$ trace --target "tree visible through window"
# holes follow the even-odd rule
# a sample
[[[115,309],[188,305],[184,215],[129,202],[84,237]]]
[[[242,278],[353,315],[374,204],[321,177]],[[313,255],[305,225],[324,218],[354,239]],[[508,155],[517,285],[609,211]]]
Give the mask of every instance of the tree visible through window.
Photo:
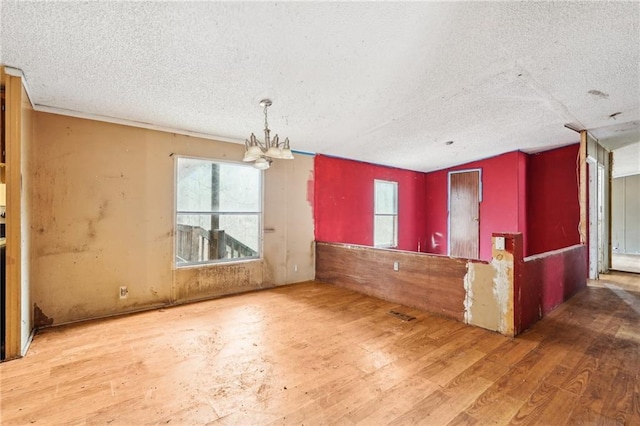
[[[398,211],[398,202],[397,198],[398,194],[398,187],[396,182],[378,180],[374,180],[374,247],[397,247]]]
[[[175,253],[177,266],[224,261],[228,260],[260,258],[262,190],[261,171],[247,165],[227,163],[191,158],[177,158]]]

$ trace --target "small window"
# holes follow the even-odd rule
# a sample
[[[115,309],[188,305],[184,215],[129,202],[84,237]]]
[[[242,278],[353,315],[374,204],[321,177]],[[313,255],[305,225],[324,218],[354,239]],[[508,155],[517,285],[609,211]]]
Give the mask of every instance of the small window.
[[[398,225],[398,187],[396,182],[378,180],[374,180],[374,247],[397,247]]]
[[[252,167],[241,164],[226,163],[194,158],[177,158],[175,253],[176,267],[233,260],[260,258],[261,241],[262,172]]]

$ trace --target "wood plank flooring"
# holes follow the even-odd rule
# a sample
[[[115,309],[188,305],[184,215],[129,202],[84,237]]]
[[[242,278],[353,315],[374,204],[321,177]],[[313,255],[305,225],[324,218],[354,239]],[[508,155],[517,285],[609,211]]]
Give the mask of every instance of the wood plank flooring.
[[[602,287],[613,289],[618,287],[627,291],[640,292],[640,273],[632,273],[615,271],[611,271],[606,274],[600,274],[600,279],[598,280],[590,281],[589,286]]]
[[[283,424],[394,424],[460,425],[483,424],[640,424],[640,294],[619,289],[588,287],[519,337],[514,339],[322,283],[306,283],[178,307],[50,329],[36,335],[27,357],[0,365],[1,424],[6,425],[22,424],[104,424],[117,425],[150,424],[212,424],[216,425]],[[391,309],[417,317],[408,323],[387,314]]]

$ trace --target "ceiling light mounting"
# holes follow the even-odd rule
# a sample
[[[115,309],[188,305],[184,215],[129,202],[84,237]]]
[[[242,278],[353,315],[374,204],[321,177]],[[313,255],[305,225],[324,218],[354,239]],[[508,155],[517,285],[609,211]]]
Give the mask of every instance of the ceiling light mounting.
[[[288,138],[281,143],[277,134],[276,134],[272,141],[270,137],[270,130],[268,126],[268,120],[267,111],[268,107],[272,105],[271,99],[262,99],[259,104],[264,110],[264,136],[265,134],[264,143],[258,140],[252,132],[250,138],[245,140],[245,152],[243,161],[248,162],[254,162],[253,166],[259,169],[267,169],[271,166],[272,159],[294,159],[291,151]]]

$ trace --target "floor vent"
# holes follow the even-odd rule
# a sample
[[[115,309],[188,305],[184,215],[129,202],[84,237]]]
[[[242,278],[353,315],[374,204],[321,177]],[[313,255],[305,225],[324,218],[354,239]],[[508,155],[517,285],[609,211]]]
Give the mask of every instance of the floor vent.
[[[389,314],[404,321],[410,321],[416,319],[416,317],[412,316],[399,312],[392,310],[388,312],[390,313]]]

